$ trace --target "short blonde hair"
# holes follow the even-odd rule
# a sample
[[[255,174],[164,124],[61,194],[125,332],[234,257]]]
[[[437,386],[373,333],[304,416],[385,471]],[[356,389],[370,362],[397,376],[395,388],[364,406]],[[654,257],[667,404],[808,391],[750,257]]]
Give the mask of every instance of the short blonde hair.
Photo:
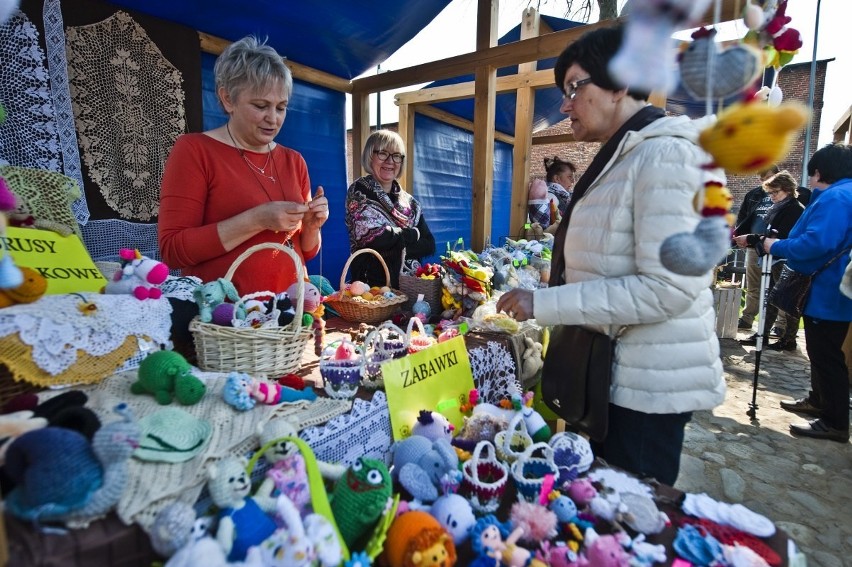
[[[764,190],[771,188],[776,189],[796,197],[798,196],[798,184],[793,176],[786,169],[769,178],[762,183]]]
[[[361,158],[361,165],[369,174],[374,175],[371,163],[372,157],[374,151],[387,151],[390,153],[401,153],[405,159],[405,144],[401,136],[393,131],[384,129],[373,132],[367,139],[365,143]]]
[[[269,45],[253,36],[246,36],[228,46],[219,56],[214,65],[214,74],[217,90],[223,88],[232,102],[244,91],[258,91],[280,81],[287,99],[291,96],[293,87],[292,74],[280,55]]]

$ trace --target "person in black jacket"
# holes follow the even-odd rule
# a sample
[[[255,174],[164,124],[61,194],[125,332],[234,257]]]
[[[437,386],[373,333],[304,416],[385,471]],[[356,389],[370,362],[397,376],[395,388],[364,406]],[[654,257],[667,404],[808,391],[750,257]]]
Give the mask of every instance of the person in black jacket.
[[[772,206],[772,202],[763,187],[762,183],[779,173],[779,168],[774,165],[766,170],[759,172],[761,184],[748,192],[745,196],[739,209],[733,234],[736,237],[748,234],[763,234],[766,226],[763,220],[766,211]],[[738,323],[740,329],[751,329],[759,310],[759,290],[761,275],[757,252],[754,247],[747,247],[746,251],[745,264],[746,271],[745,278],[746,298],[744,308]],[[739,247],[745,247],[745,240],[740,241],[744,243]]]
[[[788,171],[784,170],[764,182],[762,186],[772,202],[763,219],[768,230],[761,234],[754,233],[735,237],[738,246],[748,246],[750,250],[756,247],[758,255],[763,256],[762,237],[769,236],[779,239],[785,239],[805,208],[798,199],[797,182]],[[784,333],[777,342],[768,345],[767,349],[779,351],[796,351],[796,336],[800,320],[786,313],[786,324]],[[764,321],[763,336],[768,338],[768,333],[777,318],[779,311],[775,306],[767,303]],[[774,257],[771,269],[770,289],[781,273],[786,260]],[[749,345],[756,344],[757,333],[739,342]]]

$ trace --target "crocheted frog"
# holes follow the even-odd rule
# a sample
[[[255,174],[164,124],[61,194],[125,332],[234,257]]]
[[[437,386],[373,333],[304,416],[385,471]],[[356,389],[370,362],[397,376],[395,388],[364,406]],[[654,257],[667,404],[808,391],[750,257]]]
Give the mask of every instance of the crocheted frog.
[[[173,351],[158,351],[149,355],[140,363],[137,381],[131,385],[131,392],[135,394],[152,394],[159,404],[165,405],[170,404],[174,396],[182,405],[191,405],[197,403],[202,398],[206,391],[206,386],[201,380],[191,374],[191,366],[182,355]]]
[[[374,526],[386,509],[392,497],[392,481],[387,466],[381,461],[360,456],[351,466],[346,473],[335,485],[331,498],[331,507],[341,535],[349,548],[358,549],[358,540]]]

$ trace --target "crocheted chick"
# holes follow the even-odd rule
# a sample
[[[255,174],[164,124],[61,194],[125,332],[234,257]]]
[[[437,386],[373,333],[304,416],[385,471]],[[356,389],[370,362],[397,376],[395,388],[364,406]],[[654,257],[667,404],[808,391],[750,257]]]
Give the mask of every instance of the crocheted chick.
[[[228,561],[240,561],[245,559],[249,547],[257,545],[272,535],[276,528],[274,520],[259,507],[255,500],[249,497],[251,483],[245,468],[246,462],[242,459],[229,457],[210,465],[207,470],[208,481],[207,488],[214,503],[219,509],[219,523],[216,538],[222,548],[228,555]]]
[[[437,412],[426,410],[421,410],[416,421],[412,427],[411,431],[412,435],[418,435],[433,441],[441,438],[451,442],[454,429],[454,425],[443,415]]]
[[[701,209],[702,218],[692,233],[680,233],[670,236],[661,244],[660,259],[663,266],[674,273],[690,276],[702,276],[711,270],[727,255],[730,245],[731,231],[728,216],[732,201],[731,194],[725,186],[717,182],[709,182],[705,184],[704,197],[704,205]]]
[[[425,512],[416,510],[403,513],[394,520],[389,529],[382,556],[385,563],[390,567],[420,567],[433,566],[450,567],[454,565],[457,559],[456,550],[453,540],[434,517]]]
[[[800,128],[806,124],[809,114],[808,109],[799,103],[787,102],[775,107],[757,102],[747,102],[732,105],[720,113],[715,124],[702,131],[699,136],[699,143],[714,159],[713,166],[724,168],[728,172],[739,174],[751,174],[765,169],[772,164],[781,162],[788,153],[794,137]]]
[[[24,279],[19,285],[11,288],[0,289],[0,307],[6,307],[14,304],[23,303],[33,303],[43,296],[47,290],[47,280],[38,271],[28,267],[18,267]]]
[[[372,529],[387,508],[392,496],[392,481],[387,466],[381,461],[360,456],[351,466],[346,473],[335,485],[331,498],[331,509],[342,537],[349,548],[357,550],[359,539]]]
[[[105,425],[96,432],[92,443],[79,432],[58,427],[48,427],[26,433],[14,441],[7,451],[5,471],[16,484],[6,497],[6,509],[12,514],[22,519],[35,521],[66,520],[75,525],[81,525],[91,518],[104,514],[117,502],[123,492],[127,479],[127,463],[139,442],[139,431],[126,404],[120,404],[114,409],[125,419]]]
[[[131,392],[135,394],[152,394],[160,405],[170,404],[173,397],[180,403],[184,405],[192,405],[200,401],[206,391],[206,386],[201,380],[191,374],[192,367],[183,356],[176,352],[161,350],[148,355],[140,364],[138,371],[138,380],[131,385]]]

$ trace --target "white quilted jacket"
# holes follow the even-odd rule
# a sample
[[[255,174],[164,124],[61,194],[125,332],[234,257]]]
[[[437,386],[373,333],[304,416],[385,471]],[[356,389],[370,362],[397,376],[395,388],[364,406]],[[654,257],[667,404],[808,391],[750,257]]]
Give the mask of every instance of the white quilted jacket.
[[[712,160],[697,144],[698,132],[713,119],[693,121],[686,117],[664,117],[624,138],[615,155],[574,208],[564,247],[566,285],[535,291],[534,315],[541,325],[565,324],[580,325],[613,335],[621,331],[617,345],[611,399],[616,405],[647,413],[676,413],[713,408],[724,401],[725,389],[715,325],[710,276],[692,277],[675,274],[662,266],[659,256],[660,245],[669,235],[692,231],[700,219],[693,201],[709,179],[724,182],[723,172],[700,168]]]

